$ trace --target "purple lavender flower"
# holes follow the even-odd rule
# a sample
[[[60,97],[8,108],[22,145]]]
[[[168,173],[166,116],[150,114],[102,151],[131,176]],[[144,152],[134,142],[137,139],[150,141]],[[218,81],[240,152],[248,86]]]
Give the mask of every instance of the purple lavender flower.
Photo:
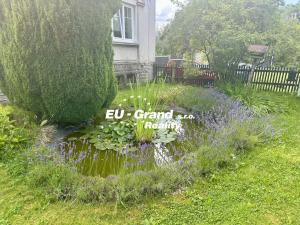
[[[80,161],[84,159],[86,155],[87,154],[83,151],[81,151],[78,157],[78,158]]]

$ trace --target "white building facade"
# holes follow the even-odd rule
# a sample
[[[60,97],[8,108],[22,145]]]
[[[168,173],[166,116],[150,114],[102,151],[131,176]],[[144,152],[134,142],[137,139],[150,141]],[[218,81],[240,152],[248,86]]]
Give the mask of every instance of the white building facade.
[[[114,54],[115,70],[116,75],[121,83],[129,81],[127,80],[136,79],[138,82],[152,79],[153,72],[153,65],[155,61],[155,46],[156,34],[155,25],[156,4],[155,0],[123,0],[122,7],[114,16],[112,20],[112,33]]]

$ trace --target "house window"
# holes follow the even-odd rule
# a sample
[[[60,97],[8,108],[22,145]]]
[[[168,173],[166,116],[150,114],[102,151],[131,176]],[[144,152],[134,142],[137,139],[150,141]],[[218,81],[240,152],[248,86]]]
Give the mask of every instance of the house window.
[[[113,36],[114,40],[119,41],[133,41],[134,39],[134,17],[134,7],[126,5],[123,5],[121,9],[115,14],[112,20],[112,24]]]
[[[121,10],[119,11],[114,15],[113,20],[113,36],[116,38],[122,38],[122,23],[123,25],[122,18],[122,12]]]

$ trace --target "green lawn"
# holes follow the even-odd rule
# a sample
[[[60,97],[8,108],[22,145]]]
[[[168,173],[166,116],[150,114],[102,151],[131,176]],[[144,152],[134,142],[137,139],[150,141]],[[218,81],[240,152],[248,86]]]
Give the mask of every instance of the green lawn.
[[[257,148],[236,160],[236,164],[215,173],[208,178],[201,178],[195,185],[184,192],[175,194],[161,199],[150,200],[136,206],[125,208],[121,206],[108,205],[104,206],[96,205],[82,205],[70,202],[48,203],[42,196],[38,196],[23,184],[8,176],[4,167],[0,163],[0,225],[8,224],[17,225],[53,224],[57,225],[78,224],[92,225],[97,224],[185,224],[252,224],[300,224],[300,106],[299,101],[292,97],[288,100],[297,105],[296,111],[287,115],[275,115],[276,126],[282,129],[278,139],[272,143]]]

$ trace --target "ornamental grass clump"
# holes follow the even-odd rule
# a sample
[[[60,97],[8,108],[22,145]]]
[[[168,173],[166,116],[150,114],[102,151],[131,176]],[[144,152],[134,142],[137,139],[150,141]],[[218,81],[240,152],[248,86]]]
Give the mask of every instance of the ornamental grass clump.
[[[39,0],[35,1],[27,0],[0,0],[0,85],[1,89],[11,102],[25,109],[33,112],[40,118],[46,118],[52,122],[65,123],[76,123],[84,121],[95,115],[102,108],[109,105],[115,97],[117,88],[113,70],[113,56],[111,32],[111,19],[118,7],[118,0],[107,1],[103,0]]]
[[[146,85],[135,84],[130,84],[131,94],[129,101],[129,105],[133,107],[134,111],[141,110],[145,112],[154,112],[161,108],[160,101],[160,94],[165,85],[165,81],[159,81],[158,83],[152,82],[146,84]],[[135,135],[137,142],[148,143],[152,141],[155,135],[155,130],[150,128],[145,128],[145,122],[153,121],[147,117],[146,119],[137,119],[136,122]]]
[[[294,106],[289,104],[288,97],[285,93],[275,93],[259,90],[253,91],[253,88],[242,83],[238,83],[234,85],[230,83],[220,83],[219,88],[227,95],[241,102],[246,106],[250,108],[253,112],[259,116],[266,115],[272,113],[286,113],[290,112],[294,110]]]

